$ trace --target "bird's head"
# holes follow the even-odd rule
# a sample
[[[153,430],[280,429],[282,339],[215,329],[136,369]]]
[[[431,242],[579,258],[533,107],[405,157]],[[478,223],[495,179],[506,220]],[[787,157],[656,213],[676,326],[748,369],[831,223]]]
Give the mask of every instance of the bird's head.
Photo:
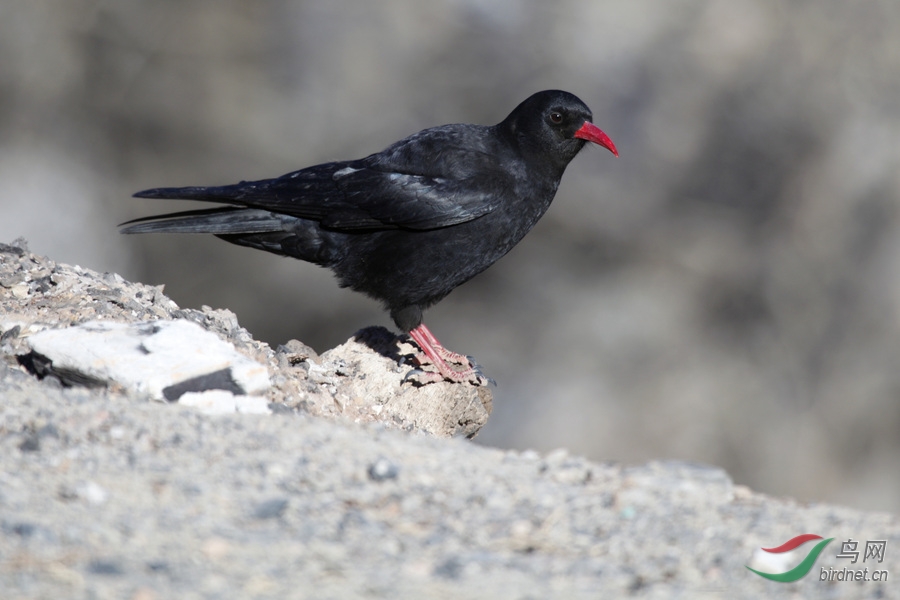
[[[536,153],[545,160],[551,161],[564,168],[584,146],[588,142],[603,146],[618,157],[618,152],[612,140],[598,127],[593,124],[591,111],[580,99],[568,92],[557,90],[549,90],[536,93],[524,101],[498,126],[513,136],[519,146],[523,151]]]

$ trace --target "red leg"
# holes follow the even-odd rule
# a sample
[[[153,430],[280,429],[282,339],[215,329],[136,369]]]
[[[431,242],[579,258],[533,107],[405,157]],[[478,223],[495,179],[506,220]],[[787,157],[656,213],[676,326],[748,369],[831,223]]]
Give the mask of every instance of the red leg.
[[[437,339],[424,323],[421,323],[416,329],[420,330],[436,352],[446,361],[453,362],[462,365],[470,365],[470,361],[467,356],[446,349]]]
[[[408,333],[439,372],[437,373],[423,373],[434,381],[445,379],[456,382],[461,382],[473,380],[481,385],[485,379],[476,369],[466,357],[449,351],[443,348],[435,337],[422,323]],[[455,369],[447,363],[446,358],[458,362],[467,368],[460,370]]]

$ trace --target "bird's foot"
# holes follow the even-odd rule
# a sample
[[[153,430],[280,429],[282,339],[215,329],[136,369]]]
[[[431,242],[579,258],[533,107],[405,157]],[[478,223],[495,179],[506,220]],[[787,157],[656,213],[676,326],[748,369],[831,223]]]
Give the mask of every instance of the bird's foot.
[[[446,381],[457,383],[468,383],[474,385],[485,386],[489,384],[496,386],[496,382],[483,374],[480,366],[473,362],[467,368],[460,370],[455,369],[445,362],[441,367],[434,363],[421,353],[415,357],[421,367],[410,370],[403,378],[403,382],[409,381],[419,385],[424,385]]]
[[[453,382],[481,385],[496,384],[493,380],[485,376],[480,367],[471,357],[450,351],[443,347],[440,343],[423,323],[408,333],[423,351],[415,356],[420,368],[412,370],[404,376],[404,381],[413,381],[422,385],[446,380]],[[450,363],[461,366],[460,370],[454,367]]]
[[[445,362],[452,363],[466,367],[474,366],[475,364],[471,356],[461,354],[449,350],[440,345],[433,346],[437,353]]]

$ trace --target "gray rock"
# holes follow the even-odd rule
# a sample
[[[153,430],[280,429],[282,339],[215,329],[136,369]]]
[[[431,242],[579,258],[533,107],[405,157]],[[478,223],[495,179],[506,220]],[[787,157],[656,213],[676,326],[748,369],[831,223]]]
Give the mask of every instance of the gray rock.
[[[399,473],[399,469],[395,463],[384,457],[380,457],[369,465],[367,472],[370,478],[374,481],[382,481],[390,479],[395,479]]]
[[[344,376],[334,391],[335,401],[339,403],[344,414],[361,422],[373,420],[370,415],[377,415],[379,421],[390,422],[402,429],[423,431],[442,437],[474,437],[490,416],[492,405],[492,395],[488,387],[439,382],[420,387],[403,379],[414,367],[413,356],[416,350],[411,344],[382,327],[371,327],[358,332],[347,342],[322,354],[318,362],[313,361],[310,367],[310,376],[335,381],[338,376]]]

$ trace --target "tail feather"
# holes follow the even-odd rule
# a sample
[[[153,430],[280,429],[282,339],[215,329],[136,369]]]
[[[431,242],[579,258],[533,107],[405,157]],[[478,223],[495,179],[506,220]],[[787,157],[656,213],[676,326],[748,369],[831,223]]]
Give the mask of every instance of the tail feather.
[[[176,199],[206,201],[242,204],[241,199],[258,193],[268,187],[269,179],[257,182],[241,182],[237,184],[222,186],[201,186],[154,188],[141,191],[132,195],[137,198],[162,199]]]
[[[121,224],[123,234],[159,233],[204,233],[220,235],[276,232],[284,230],[283,218],[268,211],[235,207],[216,208],[170,213],[135,219]],[[163,198],[167,196],[139,196]],[[164,190],[176,188],[160,188]],[[185,198],[180,194],[177,198]],[[181,190],[192,188],[177,188]]]

